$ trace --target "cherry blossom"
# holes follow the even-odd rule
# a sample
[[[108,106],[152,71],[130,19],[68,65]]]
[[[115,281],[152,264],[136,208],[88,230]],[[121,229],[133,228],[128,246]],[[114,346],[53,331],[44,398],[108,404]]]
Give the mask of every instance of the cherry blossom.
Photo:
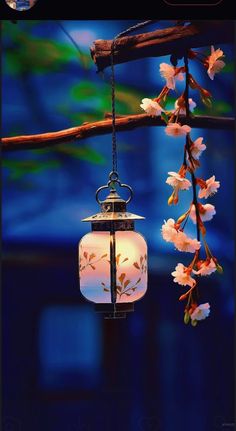
[[[163,239],[167,242],[174,242],[175,239],[177,235],[177,231],[175,228],[175,220],[171,218],[166,221],[164,221],[164,223],[162,226],[161,231]]]
[[[166,86],[170,89],[174,90],[175,88],[176,79],[182,81],[184,78],[183,73],[179,72],[176,73],[176,69],[172,66],[166,63],[161,63],[160,66],[160,73],[162,77],[166,80]]]
[[[203,204],[198,204],[199,214],[202,221],[207,221],[211,220],[216,213],[214,205],[209,204],[201,205]],[[189,215],[193,222],[194,223],[196,224],[196,209],[194,204],[192,204]]]
[[[187,179],[179,174],[179,173],[174,172],[170,171],[172,172],[168,172],[169,177],[167,178],[166,183],[170,185],[174,188],[180,190],[188,190],[191,186],[191,182]]]
[[[142,99],[142,104],[141,102],[140,106],[148,115],[155,116],[160,116],[162,111],[163,111],[162,107],[156,102],[151,99],[147,98],[143,98],[145,99]]]
[[[189,285],[187,286],[193,287],[196,285],[196,281],[190,276],[191,270],[191,268],[189,272],[189,268],[184,266],[182,263],[178,263],[175,269],[171,274],[174,278],[174,280],[173,281],[183,286]]]
[[[206,149],[206,145],[202,143],[203,139],[203,137],[199,137],[192,143],[190,147],[191,155],[195,160],[199,160],[199,158],[204,150]],[[189,160],[189,156],[187,152],[187,160]]]
[[[213,259],[211,258],[209,259],[204,260],[206,261],[200,261],[197,266],[199,267],[198,271],[194,270],[193,271],[194,274],[204,276],[209,275],[216,271],[216,265]]]
[[[184,106],[180,106],[183,104],[179,104],[179,99],[177,99],[175,103],[175,110],[179,109],[179,114],[182,115],[186,115],[186,110]],[[189,109],[192,113],[193,112],[195,107],[196,107],[196,103],[194,102],[192,98],[190,98],[188,99],[189,103]]]
[[[220,186],[220,182],[219,181],[215,181],[215,177],[213,174],[213,176],[206,180],[205,183],[206,187],[199,186],[201,187],[201,189],[198,194],[198,197],[207,199],[210,196],[214,195],[217,191],[217,190]]]
[[[207,198],[215,194],[220,186],[220,182],[216,180],[214,175],[206,180],[196,177],[195,171],[200,167],[199,159],[206,148],[203,137],[199,137],[193,141],[190,135],[192,129],[186,124],[182,125],[178,120],[179,115],[187,115],[187,110],[193,112],[196,104],[192,98],[186,98],[190,95],[189,89],[198,89],[202,102],[211,107],[211,93],[202,87],[194,78],[190,72],[186,77],[186,83],[185,90],[175,102],[174,109],[161,114],[167,124],[165,131],[166,135],[175,137],[184,136],[185,145],[182,164],[178,172],[168,172],[166,183],[174,188],[168,200],[169,205],[178,203],[180,190],[188,190],[192,185],[193,189],[192,202],[187,210],[175,220],[170,218],[162,224],[161,232],[163,239],[167,242],[173,243],[176,249],[181,252],[195,253],[189,267],[179,262],[171,274],[175,282],[183,286],[190,286],[187,291],[179,297],[179,301],[187,300],[183,318],[186,324],[191,320],[192,326],[196,326],[197,322],[206,318],[210,312],[210,307],[209,303],[198,305],[196,301],[198,294],[194,289],[200,276],[207,276],[218,270],[222,274],[223,270],[211,252],[205,239],[206,233],[204,222],[211,220],[216,213],[215,206],[207,203],[203,205],[198,198]],[[160,74],[165,79],[166,84],[156,100],[166,102],[169,91],[175,89],[178,80],[183,80],[183,74],[188,68],[188,60],[185,58],[183,67],[177,67],[164,63],[160,63]],[[200,58],[207,70],[209,77],[213,80],[215,75],[226,65],[221,59],[223,51],[212,46],[210,55],[204,59]],[[189,218],[197,225],[197,238],[191,238],[184,231]],[[154,109],[153,105],[150,106],[150,99],[143,99],[144,104],[140,106],[148,113],[148,109],[156,115],[161,115],[160,105]],[[206,256],[199,261],[199,250],[201,246],[200,237],[202,236]],[[193,53],[188,59],[196,58],[197,54]],[[189,173],[192,178],[185,178]],[[196,187],[199,186],[198,197]],[[198,276],[195,281],[194,276]],[[199,216],[197,219],[196,212]]]
[[[195,308],[193,312],[190,315],[191,319],[194,320],[202,320],[209,316],[210,312],[210,307],[209,303],[203,303],[205,304],[201,304]]]
[[[225,55],[224,54],[223,52],[219,47],[216,51],[214,48],[214,46],[211,46],[211,53],[208,57],[206,61],[206,63],[208,67],[207,73],[211,80],[213,80],[216,73],[219,73],[225,65],[224,61],[218,59]]]
[[[193,253],[200,249],[201,245],[200,241],[199,241],[196,239],[192,239],[189,237],[183,232],[179,231],[175,239],[174,243],[176,248],[180,251],[188,252]]]
[[[192,128],[186,125],[182,125],[178,123],[169,123],[165,129],[165,133],[170,136],[178,137],[179,136],[186,136],[187,133],[190,133],[191,129]]]

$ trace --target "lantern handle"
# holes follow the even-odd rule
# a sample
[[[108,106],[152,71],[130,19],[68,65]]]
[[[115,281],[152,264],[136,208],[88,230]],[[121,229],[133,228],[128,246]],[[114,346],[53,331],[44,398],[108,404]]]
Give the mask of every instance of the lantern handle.
[[[115,188],[110,186],[113,183],[117,183],[120,187],[125,188],[126,188],[129,190],[130,194],[129,198],[125,201],[127,205],[130,202],[133,197],[133,192],[132,188],[128,185],[120,182],[118,175],[118,173],[114,171],[112,171],[109,176],[109,180],[107,184],[108,185],[101,186],[101,187],[97,189],[95,197],[97,202],[97,203],[101,205],[104,202],[99,199],[98,194],[103,190],[109,188]]]
[[[109,187],[108,185],[104,185],[104,186],[99,187],[96,192],[95,196],[97,203],[101,205],[103,201],[102,201],[98,198],[98,194],[103,190],[109,188]]]
[[[127,204],[132,200],[133,196],[133,192],[132,188],[128,185],[123,183],[122,184],[119,182],[120,187],[126,188],[130,191],[130,195],[128,199],[126,200],[126,204]]]

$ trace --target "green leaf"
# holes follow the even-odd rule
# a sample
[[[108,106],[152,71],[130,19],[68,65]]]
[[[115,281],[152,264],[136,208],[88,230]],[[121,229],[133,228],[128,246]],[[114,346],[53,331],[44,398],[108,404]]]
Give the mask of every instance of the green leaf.
[[[65,154],[73,158],[79,159],[82,160],[87,161],[94,164],[103,164],[105,163],[105,159],[103,155],[97,151],[88,146],[75,146],[67,145],[63,144],[58,146],[57,151],[61,153]]]
[[[9,179],[12,180],[17,180],[29,174],[34,174],[38,173],[47,169],[52,169],[57,168],[60,166],[60,162],[55,160],[44,161],[40,160],[20,160],[8,159],[4,159],[2,162],[2,166],[8,170],[9,174]]]
[[[15,25],[4,23],[2,32],[4,45],[6,39],[8,39],[4,49],[5,61],[4,66],[7,72],[14,75],[26,73],[30,70],[31,73],[51,73],[61,68],[62,65],[72,61],[86,69],[93,67],[93,63],[89,53],[79,48],[79,52],[69,40],[65,43],[60,42],[43,37],[37,37],[32,33],[35,26],[33,21],[24,21],[23,25],[19,20],[16,26]],[[36,23],[42,25],[42,21],[36,21]]]
[[[235,69],[235,67],[234,62],[228,62],[230,63],[226,63],[226,64],[222,70],[221,69],[221,73],[234,73]]]
[[[102,113],[103,116],[105,112],[111,112],[111,104],[110,85],[107,83],[102,83],[96,84],[90,81],[86,80],[82,80],[71,88],[71,94],[72,98],[80,102],[86,99],[86,106],[90,102],[92,110],[96,109]],[[141,112],[140,104],[142,99],[145,95],[141,92],[134,88],[130,86],[116,84],[116,112],[119,114],[130,114],[134,113]]]
[[[166,114],[165,112],[161,112],[161,117],[164,121],[167,125],[168,124],[169,118]]]

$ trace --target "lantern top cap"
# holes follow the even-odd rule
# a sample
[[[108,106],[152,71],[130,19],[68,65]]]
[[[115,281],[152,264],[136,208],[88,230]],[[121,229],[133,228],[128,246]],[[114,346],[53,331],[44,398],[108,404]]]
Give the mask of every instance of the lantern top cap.
[[[98,213],[84,219],[81,221],[88,222],[98,222],[111,221],[132,220],[136,220],[145,219],[145,217],[134,214],[127,212],[126,207],[128,203],[129,203],[133,196],[133,192],[130,186],[125,184],[121,184],[117,178],[116,180],[110,180],[107,185],[101,187],[97,190],[96,195],[96,201],[100,204],[101,208],[101,212]],[[120,187],[127,188],[131,194],[127,200],[122,199],[116,190],[114,183],[118,183]],[[109,193],[106,198],[106,199],[102,201],[98,198],[98,194],[103,190],[109,188]]]

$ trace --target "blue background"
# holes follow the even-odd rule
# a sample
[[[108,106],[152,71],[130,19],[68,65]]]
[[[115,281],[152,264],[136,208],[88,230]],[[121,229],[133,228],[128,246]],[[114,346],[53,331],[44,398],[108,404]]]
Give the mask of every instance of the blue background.
[[[129,210],[147,219],[136,223],[136,228],[146,237],[149,248],[149,289],[144,299],[136,304],[134,313],[125,320],[107,321],[95,313],[92,306],[84,302],[78,289],[77,260],[77,242],[91,227],[79,220],[98,211],[94,195],[97,188],[106,183],[111,169],[111,135],[101,136],[40,150],[19,151],[3,154],[2,220],[3,224],[3,382],[5,426],[12,426],[17,430],[82,431],[93,430],[114,431],[119,430],[204,431],[231,429],[225,425],[233,422],[234,307],[233,296],[234,231],[233,186],[234,132],[219,130],[192,130],[192,138],[203,136],[208,149],[202,155],[199,176],[206,179],[214,174],[221,184],[219,191],[209,202],[215,205],[217,213],[212,221],[206,224],[208,244],[224,269],[224,275],[214,274],[201,280],[201,302],[211,303],[211,316],[195,328],[183,324],[183,304],[177,301],[182,288],[172,282],[171,272],[179,261],[187,263],[192,256],[181,255],[161,239],[160,229],[164,219],[175,218],[187,210],[191,197],[191,191],[182,194],[178,207],[168,207],[167,202],[171,189],[165,183],[167,172],[179,169],[183,155],[183,140],[167,137],[162,126],[118,133],[118,167],[121,180],[131,185],[135,194]],[[23,21],[3,23],[2,88],[2,116],[3,136],[37,133],[59,130],[102,118],[105,112],[110,111],[110,70],[98,75],[88,52],[94,39],[110,39],[135,21],[96,21],[66,21],[62,24],[79,45],[79,53],[56,21]],[[117,112],[122,114],[143,112],[139,106],[143,97],[156,97],[163,85],[159,72],[159,63],[169,61],[169,56],[139,60],[116,66]],[[191,74],[213,94],[213,108],[205,110],[194,91],[190,94],[197,103],[196,113],[226,116],[234,116],[233,81],[233,46],[223,44],[227,67],[212,82],[197,62],[190,62]],[[194,235],[194,227],[189,221],[187,230]],[[171,109],[177,96],[172,92]],[[159,28],[173,23],[160,22]],[[207,47],[200,50],[209,53]]]

